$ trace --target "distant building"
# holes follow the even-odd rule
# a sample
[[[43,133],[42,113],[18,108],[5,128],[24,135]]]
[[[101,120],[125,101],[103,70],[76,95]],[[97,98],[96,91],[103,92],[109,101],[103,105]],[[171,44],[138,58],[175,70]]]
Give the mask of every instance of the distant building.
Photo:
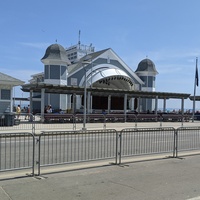
[[[35,84],[40,83],[64,86],[77,86],[84,87],[84,86],[96,88],[104,88],[117,89],[145,91],[155,91],[155,84],[156,76],[158,73],[153,62],[149,59],[145,59],[140,62],[135,72],[130,67],[110,48],[95,52],[93,47],[79,44],[73,46],[66,49],[59,44],[53,44],[49,46],[41,60],[44,65],[44,71],[40,73],[32,75],[32,79],[30,80],[30,84]],[[100,95],[96,96],[88,93],[87,100],[89,107],[87,112],[93,112],[93,110],[100,110],[104,109],[109,111],[113,110],[115,111],[124,109],[124,97],[118,96],[108,96]],[[71,95],[61,94],[50,94],[45,93],[44,101],[45,105],[51,105],[54,110],[62,109],[63,110],[71,109],[74,102],[76,110],[83,108],[83,95],[77,95],[75,103]],[[154,100],[150,99],[143,99],[139,103],[137,98],[133,97],[127,99],[127,110],[133,110],[140,109],[140,111],[153,111],[155,108]],[[41,103],[40,101],[41,93],[34,93],[33,98],[33,110],[41,110]],[[86,78],[86,84],[85,81],[85,76]]]
[[[5,74],[0,72],[0,113],[8,112],[12,112],[13,110],[13,87],[15,86],[19,86],[23,84],[24,84],[24,82],[20,80]]]

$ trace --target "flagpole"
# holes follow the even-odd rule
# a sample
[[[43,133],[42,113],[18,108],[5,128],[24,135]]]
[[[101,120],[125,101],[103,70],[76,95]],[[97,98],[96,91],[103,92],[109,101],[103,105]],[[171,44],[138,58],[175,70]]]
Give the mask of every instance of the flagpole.
[[[195,104],[196,100],[195,102],[196,98],[195,100],[196,92],[196,86],[198,86],[198,66],[197,68],[198,62],[198,58],[196,58],[196,65],[195,74],[194,89],[193,104],[193,109],[192,122],[194,122],[195,108]]]

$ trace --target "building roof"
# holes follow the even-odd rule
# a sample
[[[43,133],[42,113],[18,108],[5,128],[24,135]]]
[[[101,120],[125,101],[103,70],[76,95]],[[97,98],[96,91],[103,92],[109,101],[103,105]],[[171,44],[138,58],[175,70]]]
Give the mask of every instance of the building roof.
[[[144,59],[139,63],[137,68],[135,72],[145,72],[143,71],[153,72],[157,74],[158,74],[157,69],[156,71],[155,64],[150,59],[146,58],[147,59]]]
[[[3,85],[18,86],[24,84],[25,82],[20,80],[13,77],[0,72],[0,84]]]
[[[151,99],[155,98],[164,99],[174,98],[172,99],[182,99],[182,98],[186,99],[191,95],[189,94],[183,93],[179,93],[159,92],[154,92],[130,90],[118,89],[104,88],[100,88],[88,87],[86,91],[90,91],[92,95],[103,96],[109,96],[107,95],[116,96],[124,96],[124,94],[126,94],[131,97],[151,98]],[[38,83],[38,84],[24,84],[21,91],[28,92],[31,90],[34,92],[41,92],[42,87],[43,88],[45,89],[45,93],[64,94],[72,94],[76,93],[78,95],[83,95],[84,93],[84,87],[72,86],[64,86],[49,84],[42,83]]]
[[[59,44],[53,44],[49,46],[46,50],[45,54],[41,60],[43,62],[47,60],[57,60],[65,62],[68,64],[71,64],[67,56],[66,51],[63,46],[62,46]]]
[[[200,101],[200,96],[197,96],[193,97],[195,96],[191,96],[188,98],[192,101],[196,100],[194,101]]]
[[[74,72],[80,68],[84,67],[82,65],[82,64],[85,59],[88,55],[85,55],[85,56],[81,58],[78,62],[73,64],[69,66],[68,65],[68,70],[69,74],[73,73]],[[103,50],[89,54],[90,55],[90,59],[93,60],[100,55],[108,50],[109,49],[105,49]]]

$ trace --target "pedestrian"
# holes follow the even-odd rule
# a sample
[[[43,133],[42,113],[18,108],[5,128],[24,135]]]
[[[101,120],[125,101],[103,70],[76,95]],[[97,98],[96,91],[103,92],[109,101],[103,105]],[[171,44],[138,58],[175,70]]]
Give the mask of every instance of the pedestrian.
[[[52,109],[51,105],[48,105],[47,112],[48,113],[52,113]]]
[[[16,109],[17,117],[19,119],[21,111],[20,105],[18,105]]]
[[[47,113],[47,110],[48,108],[45,104],[44,113]]]
[[[27,115],[25,116],[25,120],[28,119],[29,121],[30,117],[30,106],[28,104],[28,108],[27,106],[26,111]]]

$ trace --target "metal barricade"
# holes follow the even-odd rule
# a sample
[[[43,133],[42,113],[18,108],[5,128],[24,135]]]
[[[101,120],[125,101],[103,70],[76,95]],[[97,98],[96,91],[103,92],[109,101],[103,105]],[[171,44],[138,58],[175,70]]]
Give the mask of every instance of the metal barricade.
[[[39,148],[38,171],[38,175],[40,175],[41,167],[45,166],[49,166],[63,164],[79,162],[91,161],[100,160],[111,159],[115,158],[115,164],[117,164],[117,134],[116,130],[112,129],[105,130],[99,130],[77,131],[54,131],[42,132],[39,138]]]
[[[200,127],[181,127],[177,129],[177,141],[176,139],[177,152],[176,156],[178,156],[178,152],[185,151],[187,151],[200,150]]]
[[[28,168],[32,169],[32,170],[31,174],[34,175],[34,168],[35,148],[35,139],[33,133],[21,132],[19,133],[0,133],[0,172],[4,171],[24,169],[28,169]]]
[[[119,136],[120,140],[119,151],[119,164],[121,164],[121,161],[122,157],[136,156],[143,155],[157,154],[164,153],[168,153],[168,152],[173,154],[173,158],[175,155],[175,129],[170,127],[168,128],[142,128],[124,129],[121,131]]]
[[[9,132],[0,133],[0,172],[25,169],[31,169],[31,175],[40,175],[41,171],[41,167],[44,167],[57,165],[92,161],[103,160],[114,160],[115,164],[122,164],[122,158],[145,155],[162,154],[166,154],[170,153],[169,156],[178,157],[178,152],[200,150],[200,127],[181,127],[177,129],[170,127],[159,128],[134,128],[124,129],[119,132],[113,129],[78,131],[44,131],[38,136],[28,132],[23,132],[7,133]],[[35,174],[35,160],[38,165],[37,171]],[[38,143],[34,143],[37,137]],[[38,145],[36,149],[36,144]]]
[[[16,115],[16,113],[3,113],[0,117],[0,131],[5,131],[26,130],[27,132],[31,132],[34,133],[35,120],[35,116],[30,113],[20,113],[20,115]]]
[[[35,130],[39,131],[54,130],[63,130],[70,129],[75,130],[76,128],[76,123],[75,116],[72,114],[55,114],[53,113],[43,117],[44,118],[42,121],[42,117],[40,113],[36,114],[35,115],[35,120],[34,122],[35,126]]]

